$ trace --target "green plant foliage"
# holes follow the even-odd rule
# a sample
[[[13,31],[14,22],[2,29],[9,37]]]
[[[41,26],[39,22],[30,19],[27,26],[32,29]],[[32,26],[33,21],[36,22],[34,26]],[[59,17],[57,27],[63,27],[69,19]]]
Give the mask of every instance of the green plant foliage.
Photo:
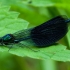
[[[22,28],[26,29],[29,23],[26,21],[20,18],[18,18],[19,13],[17,12],[11,11],[9,12],[10,7],[6,6],[0,6],[0,31],[1,29],[0,35],[3,36],[3,35],[9,33],[7,32],[13,33],[17,30],[19,30],[24,29]],[[15,26],[16,26],[16,27],[15,28]],[[20,26],[20,29],[19,28]],[[5,30],[5,31],[4,32],[4,30]]]
[[[10,50],[9,46],[0,46],[0,51],[3,52],[8,52],[15,55],[23,57],[23,56],[27,56],[32,58],[45,60],[46,59],[51,59],[59,61],[70,61],[70,51],[66,49],[66,46],[61,45],[61,44],[49,46],[50,47],[43,48],[29,47],[24,46],[20,47],[19,44],[12,45],[12,47]],[[29,23],[26,21],[20,18],[18,18],[19,13],[14,11],[9,11],[10,7],[6,6],[0,6],[0,36],[2,36],[9,33],[13,33],[20,30],[25,29],[26,29]]]
[[[32,5],[37,6],[45,6],[43,7],[47,6],[51,6],[54,5],[53,1],[49,0],[33,0],[31,1]]]

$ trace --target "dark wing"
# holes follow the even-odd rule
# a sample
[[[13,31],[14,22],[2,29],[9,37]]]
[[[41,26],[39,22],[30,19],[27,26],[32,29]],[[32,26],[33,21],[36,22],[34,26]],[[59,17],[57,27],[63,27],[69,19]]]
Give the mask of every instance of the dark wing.
[[[57,16],[57,17],[50,20],[38,26],[33,29],[32,29],[31,33],[31,37],[34,43],[36,43],[36,45],[40,47],[44,46],[48,46],[51,45],[59,40],[66,35],[68,27],[66,22],[67,18],[62,16]]]
[[[53,44],[59,40],[63,37],[64,37],[64,36],[67,32],[67,27],[68,29],[67,24],[65,21],[68,19],[64,16],[65,17],[61,16],[58,16],[40,25],[30,29],[27,29],[19,31],[13,34],[14,35],[16,39],[22,39],[22,42],[27,45],[30,46],[44,47],[45,47],[49,46]]]

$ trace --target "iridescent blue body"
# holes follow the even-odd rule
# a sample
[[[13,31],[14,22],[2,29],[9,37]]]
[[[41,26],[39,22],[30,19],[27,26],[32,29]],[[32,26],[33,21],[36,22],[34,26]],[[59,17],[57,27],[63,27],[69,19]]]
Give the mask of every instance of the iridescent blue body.
[[[33,28],[28,29],[24,30],[21,30],[13,34],[8,34],[0,38],[0,42],[3,46],[3,44],[8,45],[14,43],[12,44],[16,44],[22,41],[26,42],[27,44],[25,45],[29,44],[27,45],[32,46],[30,45],[35,46],[40,48],[44,47],[48,47],[48,46],[53,44],[59,40],[66,35],[66,34],[68,30],[68,24],[66,23],[70,22],[70,21],[67,17],[66,19],[66,16],[58,16],[40,25]]]

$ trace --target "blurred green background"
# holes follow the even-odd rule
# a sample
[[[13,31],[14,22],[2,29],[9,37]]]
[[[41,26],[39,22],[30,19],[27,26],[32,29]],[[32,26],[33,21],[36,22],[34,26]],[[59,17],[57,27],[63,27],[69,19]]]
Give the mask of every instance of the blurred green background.
[[[28,28],[39,25],[40,24],[56,16],[61,15],[67,15],[65,16],[70,17],[70,0],[0,0],[0,4],[5,4],[3,5],[11,6],[10,10],[15,11],[20,13],[21,14],[17,17],[23,18],[21,19],[24,19],[30,23],[28,27]],[[3,53],[5,52],[0,52],[0,70],[70,70],[70,62],[62,62],[51,60],[45,59],[47,60],[40,60],[27,57],[21,57],[14,55],[10,54],[7,52]],[[68,32],[68,34],[59,42],[65,45],[69,48],[70,43],[68,42],[70,42],[69,38],[69,34],[70,32]]]

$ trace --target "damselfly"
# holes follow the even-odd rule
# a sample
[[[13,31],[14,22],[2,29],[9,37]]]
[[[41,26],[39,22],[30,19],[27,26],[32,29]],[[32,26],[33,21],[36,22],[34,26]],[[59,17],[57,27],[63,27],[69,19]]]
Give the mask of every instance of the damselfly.
[[[29,29],[21,30],[12,34],[8,34],[0,38],[0,44],[2,45],[17,44],[21,42],[23,42],[21,41],[28,43],[26,45],[30,46],[34,46],[40,48],[47,47],[55,43],[59,40],[65,36],[68,30],[68,24],[66,23],[70,22],[70,18],[69,20],[66,16],[58,16],[54,18],[48,21],[47,21],[44,23],[35,27]]]

